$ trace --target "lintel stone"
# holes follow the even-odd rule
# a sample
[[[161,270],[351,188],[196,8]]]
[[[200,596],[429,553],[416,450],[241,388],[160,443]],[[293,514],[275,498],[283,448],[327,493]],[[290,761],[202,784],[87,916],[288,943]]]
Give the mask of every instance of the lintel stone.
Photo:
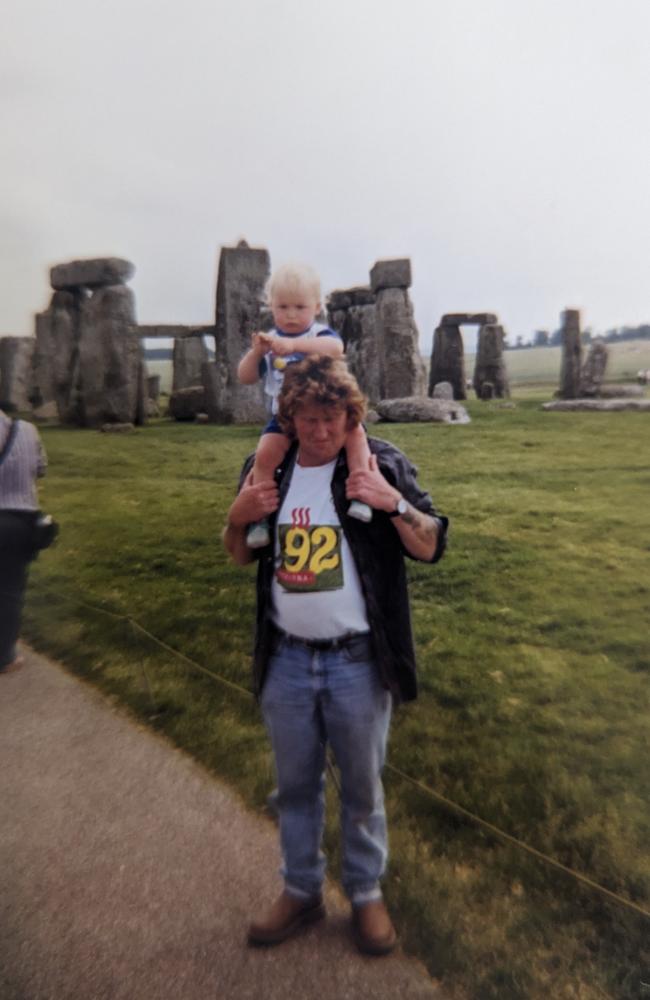
[[[345,310],[355,306],[372,305],[375,301],[375,295],[372,289],[368,286],[358,286],[347,289],[340,289],[332,291],[329,295],[327,300],[327,304],[330,311]]]
[[[147,338],[166,338],[181,339],[191,337],[200,337],[206,335],[214,336],[216,329],[214,325],[208,325],[192,326],[173,324],[156,324],[152,325],[138,325],[137,331],[140,337]]]
[[[106,258],[79,260],[57,265],[50,269],[50,282],[53,289],[58,290],[72,289],[81,287],[96,288],[114,285],[124,284],[135,274],[135,266],[123,258]]]
[[[371,289],[375,292],[388,288],[409,288],[412,282],[411,273],[411,263],[409,258],[381,260],[376,262],[370,272]]]
[[[439,325],[443,326],[476,325],[480,326],[498,324],[498,319],[495,313],[452,313],[443,315]]]

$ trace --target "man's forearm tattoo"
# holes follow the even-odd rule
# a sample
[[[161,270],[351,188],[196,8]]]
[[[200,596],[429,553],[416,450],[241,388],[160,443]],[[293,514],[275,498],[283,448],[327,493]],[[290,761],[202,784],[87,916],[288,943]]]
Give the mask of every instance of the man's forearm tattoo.
[[[416,534],[423,540],[428,542],[437,540],[438,530],[438,524],[436,519],[419,511],[410,504],[408,504],[406,512],[401,516],[403,522],[411,527]]]

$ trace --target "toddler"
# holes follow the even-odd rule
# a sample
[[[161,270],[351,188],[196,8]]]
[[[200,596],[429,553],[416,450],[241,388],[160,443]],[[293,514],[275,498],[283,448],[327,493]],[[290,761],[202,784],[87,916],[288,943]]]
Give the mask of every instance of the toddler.
[[[238,376],[242,384],[252,384],[263,378],[265,391],[270,403],[271,419],[264,429],[256,451],[253,469],[253,484],[272,478],[284,458],[290,445],[290,440],[283,432],[276,417],[284,368],[311,353],[340,358],[344,350],[340,336],[324,324],[315,321],[321,309],[320,279],[312,268],[303,264],[284,264],[271,275],[266,290],[275,326],[273,331],[252,333],[250,348],[239,363]],[[370,454],[364,429],[360,425],[346,435],[345,450],[350,471],[368,468]],[[249,548],[261,548],[271,541],[268,522],[264,520],[250,526],[245,539]],[[360,500],[351,500],[347,514],[367,523],[372,519],[372,509]]]

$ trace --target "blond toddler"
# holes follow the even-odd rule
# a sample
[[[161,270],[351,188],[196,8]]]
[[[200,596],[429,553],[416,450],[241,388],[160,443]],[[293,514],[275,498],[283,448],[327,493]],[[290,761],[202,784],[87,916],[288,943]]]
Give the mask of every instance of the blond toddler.
[[[276,327],[271,331],[252,333],[250,348],[239,363],[238,376],[242,384],[252,384],[263,378],[272,418],[264,429],[256,451],[252,474],[253,484],[273,478],[276,470],[283,460],[290,446],[290,439],[282,430],[276,418],[278,399],[286,366],[310,354],[340,357],[345,350],[339,334],[315,320],[321,309],[320,279],[312,268],[303,264],[284,264],[273,273],[267,285],[267,297]],[[346,435],[345,448],[350,472],[368,468],[370,454],[364,429],[360,424]],[[250,526],[245,539],[249,548],[259,548],[271,543],[268,521],[264,520]],[[360,500],[352,500],[348,508],[348,515],[365,522],[372,520],[372,509]]]

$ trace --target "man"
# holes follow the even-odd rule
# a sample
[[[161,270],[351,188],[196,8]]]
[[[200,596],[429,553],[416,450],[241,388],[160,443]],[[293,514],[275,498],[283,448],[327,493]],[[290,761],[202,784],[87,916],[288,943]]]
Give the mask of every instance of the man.
[[[324,917],[321,890],[325,867],[321,844],[324,810],[325,748],[329,741],[341,772],[342,883],[352,905],[353,929],[358,949],[369,955],[387,954],[394,947],[396,935],[379,888],[387,861],[387,835],[381,778],[393,701],[414,699],[417,692],[404,556],[435,563],[443,554],[448,520],[436,514],[429,496],[418,487],[414,468],[400,451],[386,442],[369,438],[371,455],[367,469],[348,474],[344,446],[346,436],[365,416],[365,398],[342,360],[311,356],[287,371],[279,402],[278,421],[294,442],[274,480],[252,483],[250,458],[245,464],[238,494],[229,511],[223,542],[237,563],[244,565],[258,555],[257,618],[253,677],[274,752],[278,789],[277,801],[283,859],[284,890],[265,917],[250,925],[248,939],[253,946],[279,944],[302,926]],[[246,544],[246,525],[268,516],[273,543],[255,553]],[[348,517],[346,499],[352,495],[367,503],[376,511],[369,525]]]

